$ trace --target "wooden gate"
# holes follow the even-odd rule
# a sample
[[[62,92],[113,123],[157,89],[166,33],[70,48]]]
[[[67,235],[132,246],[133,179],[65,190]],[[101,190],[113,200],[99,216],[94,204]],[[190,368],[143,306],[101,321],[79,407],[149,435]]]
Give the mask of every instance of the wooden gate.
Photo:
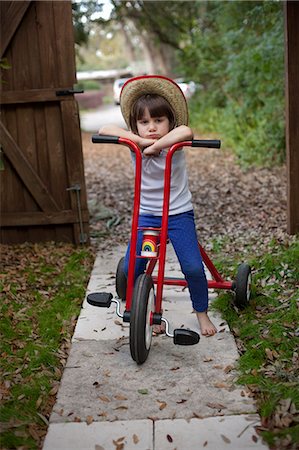
[[[0,124],[1,144],[1,243],[13,243],[47,241],[65,241],[77,243],[89,242],[88,229],[88,216],[78,107],[72,92],[75,81],[75,61],[71,1],[1,1],[1,60],[9,65],[9,69],[3,69],[1,75],[1,107],[2,111]]]

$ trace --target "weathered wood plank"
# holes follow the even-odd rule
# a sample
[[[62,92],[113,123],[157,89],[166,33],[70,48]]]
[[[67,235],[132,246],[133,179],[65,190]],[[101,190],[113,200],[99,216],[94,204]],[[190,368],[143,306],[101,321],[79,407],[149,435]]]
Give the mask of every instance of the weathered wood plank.
[[[69,184],[67,173],[65,156],[64,141],[62,129],[62,120],[60,108],[60,105],[52,103],[45,105],[45,125],[47,137],[48,153],[48,159],[51,183],[51,191],[58,204],[61,209],[69,209],[70,207],[69,195],[67,191]]]
[[[1,121],[0,122],[0,130],[3,150],[27,188],[43,211],[54,211],[59,209],[57,204],[44,184],[23,153]]]
[[[39,43],[39,63],[42,68],[41,77],[42,87],[47,88],[57,86],[59,86],[59,78],[56,61],[56,34],[53,13],[53,2],[49,1],[44,1],[40,2],[36,2],[36,14],[38,18],[39,25],[37,29],[37,35],[36,37]]]
[[[70,224],[79,224],[79,219],[78,214],[72,210],[62,210],[58,212],[49,213],[37,212],[17,212],[4,213],[1,218],[1,226],[4,227],[28,226],[47,225]],[[82,218],[85,222],[88,220],[88,211],[82,211]]]
[[[0,30],[1,35],[0,42],[0,52],[1,58],[3,57],[24,16],[32,1],[0,1],[0,21],[1,25]]]
[[[4,91],[1,94],[0,103],[4,105],[7,104],[11,104],[32,103],[39,102],[68,101],[73,100],[73,95],[57,96],[55,92],[61,90],[61,86],[60,88],[42,89],[28,89],[24,90]]]
[[[287,206],[288,210],[287,219],[287,229],[290,234],[295,234],[299,232],[299,121],[298,123],[299,112],[299,29],[298,25],[299,21],[299,3],[294,1],[288,1],[284,3],[285,21],[285,53],[286,75],[286,137],[287,159]]]
[[[74,46],[74,30],[72,20],[72,7],[71,2],[62,1],[60,2],[53,2],[53,17],[55,28],[56,55],[57,73],[59,77],[59,84],[62,86],[72,85],[76,83],[76,68]]]

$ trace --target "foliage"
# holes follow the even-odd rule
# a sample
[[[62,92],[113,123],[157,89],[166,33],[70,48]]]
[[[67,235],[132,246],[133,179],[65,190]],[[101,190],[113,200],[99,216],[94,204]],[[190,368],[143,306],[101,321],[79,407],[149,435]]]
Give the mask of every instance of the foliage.
[[[262,422],[261,433],[272,448],[281,449],[285,448],[294,449],[299,441],[299,331],[298,327],[299,315],[298,309],[299,303],[298,290],[299,270],[298,266],[299,252],[299,241],[297,238],[283,244],[273,241],[269,247],[267,252],[253,256],[249,262],[253,269],[253,290],[255,294],[249,306],[244,311],[239,311],[232,307],[229,294],[221,294],[215,303],[215,307],[221,311],[235,336],[240,354],[239,365],[240,374],[238,382],[246,385],[257,402]]]
[[[198,26],[193,28],[186,40],[186,44],[181,55],[181,66],[185,75],[198,83],[199,88],[191,106],[193,120],[192,125],[203,131],[214,131],[222,137],[228,146],[232,147],[242,163],[246,165],[268,165],[281,163],[284,159],[284,59],[283,18],[282,3],[270,1],[268,2],[205,2],[205,7],[198,22]]]
[[[78,83],[74,86],[75,88],[76,89],[86,91],[99,91],[102,87],[101,83],[99,81],[93,80],[81,80],[77,82]]]
[[[80,46],[87,43],[89,38],[89,34],[91,30],[94,21],[92,17],[93,15],[102,12],[103,4],[97,0],[73,0],[72,3],[73,20],[74,30],[75,43]]]
[[[167,44],[176,49],[180,49],[181,40],[180,36],[188,31],[194,24],[194,18],[196,17],[198,10],[197,2],[183,1],[161,1],[141,0],[124,2],[120,0],[115,0],[111,2],[115,5],[112,16],[112,20],[122,21],[125,19],[133,21],[139,33],[146,31],[153,37],[157,45],[160,43]]]
[[[1,381],[0,385],[2,398],[1,415],[2,431],[1,448],[39,448],[45,434],[64,366],[69,352],[71,338],[84,296],[93,258],[88,249],[74,248],[70,245],[46,244],[26,244],[19,246],[1,246],[2,268],[0,281],[1,309]]]

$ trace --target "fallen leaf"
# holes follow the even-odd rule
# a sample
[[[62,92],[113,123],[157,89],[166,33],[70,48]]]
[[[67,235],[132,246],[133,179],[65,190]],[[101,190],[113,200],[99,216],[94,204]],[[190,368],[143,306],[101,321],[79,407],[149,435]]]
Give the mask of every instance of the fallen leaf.
[[[86,422],[88,426],[89,425],[94,421],[94,418],[90,415],[89,414],[86,418]]]
[[[136,444],[139,442],[139,439],[137,435],[135,434],[133,434],[133,443]]]
[[[219,364],[215,364],[214,366],[213,364],[213,368],[218,369],[223,369],[223,365]]]
[[[121,405],[117,407],[116,406],[115,410],[127,410],[128,408],[128,407],[124,405]]]
[[[173,439],[168,433],[166,437],[167,437],[168,442],[172,443],[173,441]]]
[[[224,382],[216,382],[215,384],[214,382],[214,387],[219,388],[227,389],[231,386]]]
[[[225,443],[230,444],[231,442],[231,440],[224,435],[222,434],[220,434],[221,437]]]
[[[219,403],[213,403],[209,402],[205,404],[207,405],[207,406],[213,409],[224,409],[227,408],[223,405]]]
[[[225,367],[224,370],[225,373],[228,373],[234,369],[235,368],[231,365],[229,365]]]
[[[37,425],[35,424],[30,424],[28,428],[29,433],[37,442],[39,439],[39,435],[37,429]]]
[[[148,394],[148,390],[146,389],[139,389],[138,392],[139,393],[143,395],[144,395]]]
[[[156,400],[160,403],[159,410],[163,410],[167,405],[168,404],[164,401],[160,402],[159,400]]]
[[[125,438],[126,437],[122,437],[120,438],[116,439],[118,440],[113,440],[113,444],[116,446],[116,450],[122,450],[124,449],[124,445],[123,441]]]
[[[111,401],[110,400],[107,396],[99,396],[98,398],[102,401],[107,403]]]
[[[49,395],[50,395],[52,396],[57,394],[59,387],[58,383],[57,385],[56,385],[50,390]]]
[[[115,444],[115,441],[113,441],[113,442],[116,447],[116,449],[114,450],[123,450],[124,448],[124,443]]]
[[[199,419],[203,419],[203,416],[194,412],[193,413],[193,417],[195,417]]]
[[[114,396],[115,399],[120,400],[125,400],[129,399],[125,396],[121,394],[118,394]]]
[[[115,444],[118,444],[122,442],[125,438],[125,436],[121,437],[116,440],[113,440],[114,445]]]
[[[180,404],[185,403],[187,400],[186,399],[182,399],[178,401],[175,403]]]
[[[267,358],[271,361],[275,360],[274,359],[273,351],[268,348],[266,348],[265,351]]]

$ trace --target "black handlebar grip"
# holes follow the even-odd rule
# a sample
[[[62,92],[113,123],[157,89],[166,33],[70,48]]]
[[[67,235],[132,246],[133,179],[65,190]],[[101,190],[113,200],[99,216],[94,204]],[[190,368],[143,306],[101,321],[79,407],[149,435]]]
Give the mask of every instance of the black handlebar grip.
[[[104,144],[105,143],[110,144],[108,143],[114,144],[118,144],[119,140],[119,138],[118,136],[100,135],[97,134],[92,136],[92,142],[95,143],[100,143]]]
[[[192,140],[192,147],[196,147],[213,148],[220,148],[221,146],[221,141],[219,140]]]

